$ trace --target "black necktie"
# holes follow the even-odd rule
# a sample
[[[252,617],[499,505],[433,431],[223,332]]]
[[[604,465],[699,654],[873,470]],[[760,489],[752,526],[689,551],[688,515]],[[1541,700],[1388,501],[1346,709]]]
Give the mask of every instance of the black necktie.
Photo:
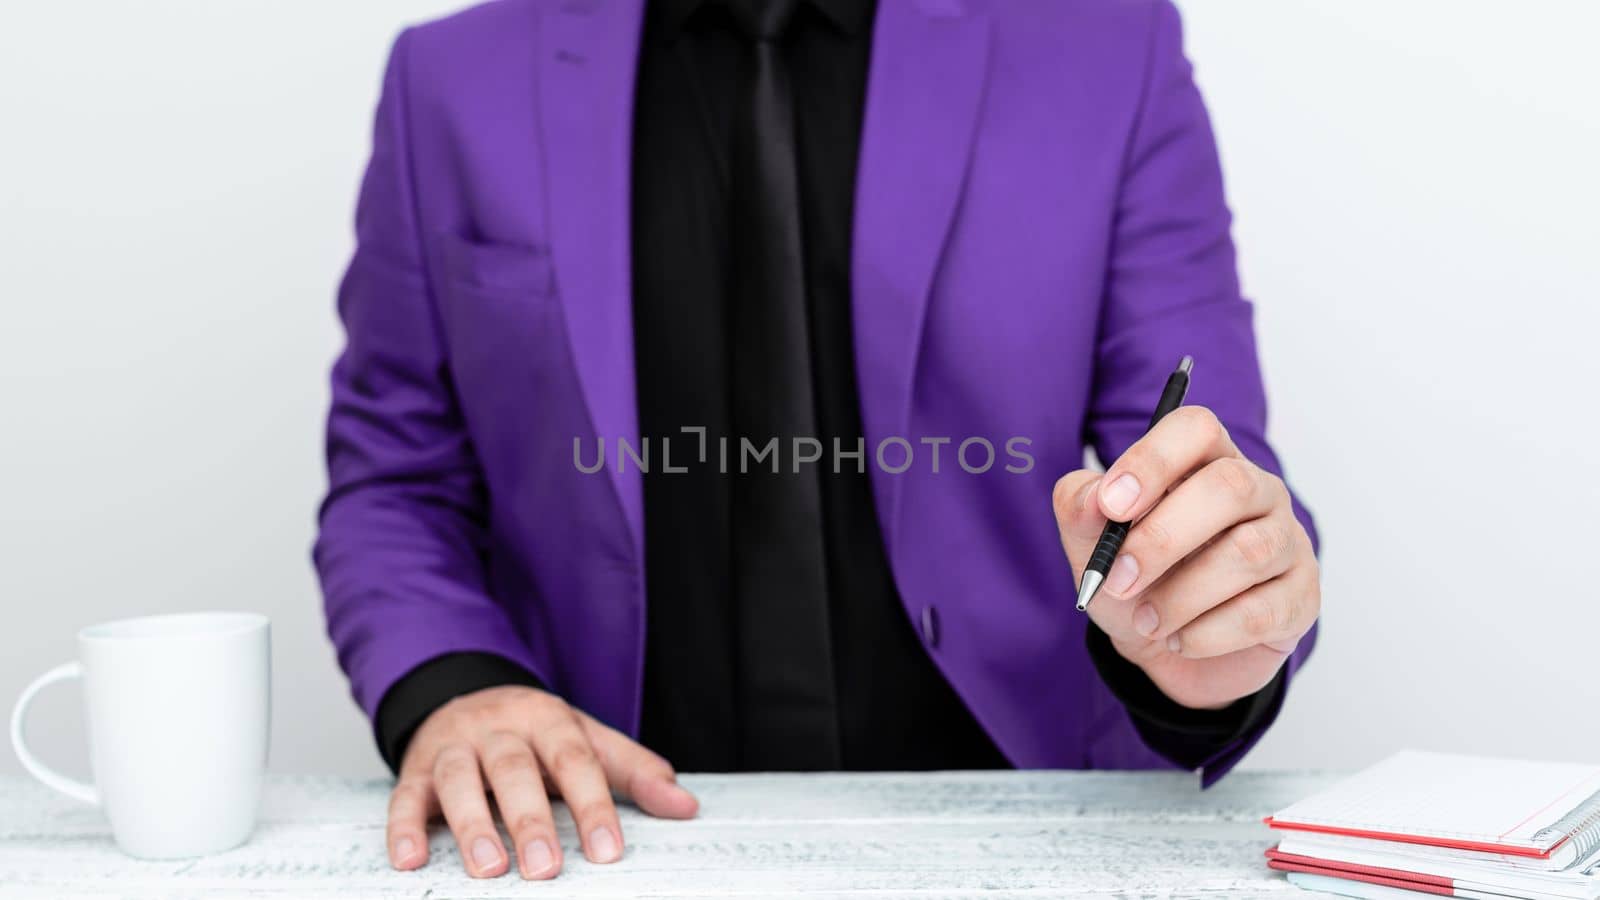
[[[794,470],[794,437],[816,437],[792,102],[789,77],[779,42],[798,4],[797,0],[724,0],[748,46],[732,158],[733,289],[730,306],[733,446],[730,450],[735,615],[738,619],[739,698],[744,765],[785,770],[839,758],[818,466],[830,464],[827,457]],[[776,437],[777,474],[771,456],[757,463],[743,440],[758,453]]]

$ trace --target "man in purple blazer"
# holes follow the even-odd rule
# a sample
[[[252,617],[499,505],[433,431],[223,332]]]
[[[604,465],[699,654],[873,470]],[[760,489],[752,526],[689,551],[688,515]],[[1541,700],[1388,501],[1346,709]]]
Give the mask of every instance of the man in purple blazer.
[[[1249,305],[1240,295],[1215,146],[1169,0],[499,0],[402,33],[391,54],[357,218],[358,246],[339,296],[349,342],[334,369],[328,440],[330,483],[315,553],[337,654],[396,774],[386,846],[396,868],[425,864],[427,819],[444,817],[473,876],[554,877],[563,863],[548,796],[571,807],[587,859],[610,863],[624,854],[613,794],[661,817],[692,817],[697,805],[673,770],[1198,767],[1208,784],[1232,767],[1272,722],[1311,643],[1320,601],[1313,523],[1284,486],[1271,449]],[[1087,616],[1074,611],[1075,583],[1107,518],[1136,522]],[[1167,374],[1186,353],[1197,359],[1192,403],[1143,433]],[[1083,468],[1086,446],[1112,465],[1104,475]],[[514,842],[508,850],[494,826],[490,795]]]

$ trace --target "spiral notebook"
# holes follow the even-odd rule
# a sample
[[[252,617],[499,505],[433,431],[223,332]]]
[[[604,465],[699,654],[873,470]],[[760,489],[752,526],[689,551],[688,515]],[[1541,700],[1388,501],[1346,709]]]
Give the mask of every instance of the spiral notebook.
[[[1279,831],[1307,833],[1314,843],[1357,849],[1412,847],[1415,853],[1431,847],[1438,855],[1495,860],[1547,871],[1565,869],[1587,858],[1600,844],[1600,765],[1521,761],[1408,751],[1394,756],[1268,818],[1266,824]]]

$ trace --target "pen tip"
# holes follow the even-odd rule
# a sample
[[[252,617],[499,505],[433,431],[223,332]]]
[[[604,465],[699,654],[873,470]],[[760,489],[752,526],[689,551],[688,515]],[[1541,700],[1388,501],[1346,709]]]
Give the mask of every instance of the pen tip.
[[[1189,355],[1184,355],[1178,366],[1178,371],[1186,375],[1190,374],[1193,367],[1193,357]]]
[[[1085,611],[1104,579],[1104,574],[1091,570],[1085,572],[1078,595],[1076,607],[1078,611]]]

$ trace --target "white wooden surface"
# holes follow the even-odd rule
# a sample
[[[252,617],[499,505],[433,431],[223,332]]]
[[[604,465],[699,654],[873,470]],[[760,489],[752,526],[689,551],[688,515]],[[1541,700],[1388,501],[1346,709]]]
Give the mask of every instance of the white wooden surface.
[[[180,862],[139,862],[118,854],[102,814],[20,778],[0,779],[0,898],[153,897],[415,898],[773,896],[866,897],[1024,896],[1221,897],[1295,896],[1302,893],[1266,868],[1262,852],[1272,843],[1261,817],[1330,782],[1331,775],[1238,772],[1204,793],[1193,776],[1160,773],[1009,772],[991,773],[683,776],[702,801],[702,815],[690,822],[657,822],[625,808],[626,856],[617,864],[598,866],[582,861],[569,819],[560,811],[567,868],[554,882],[527,883],[513,874],[494,880],[467,879],[447,831],[434,830],[430,865],[414,873],[391,872],[383,855],[387,782],[305,777],[269,779],[260,826],[246,846],[212,857]]]

